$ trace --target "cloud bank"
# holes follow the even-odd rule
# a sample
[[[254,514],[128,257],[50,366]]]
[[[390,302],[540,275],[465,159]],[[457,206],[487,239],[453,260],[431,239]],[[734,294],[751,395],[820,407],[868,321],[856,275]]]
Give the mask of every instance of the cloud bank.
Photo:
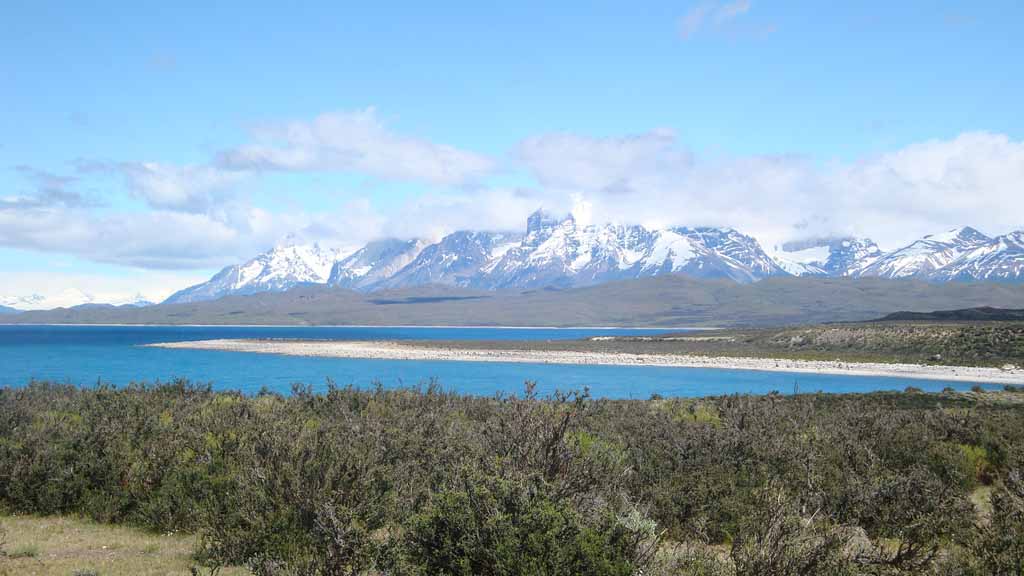
[[[818,163],[796,156],[702,157],[682,148],[670,132],[657,130],[632,136],[598,139],[561,134],[528,140],[521,148],[520,159],[564,206],[575,196],[585,198],[592,206],[595,219],[645,223],[656,225],[685,224],[731,226],[756,236],[768,245],[809,236],[857,235],[868,236],[893,248],[923,235],[966,223],[996,233],[1024,227],[1024,143],[990,132],[965,133],[953,139],[921,142],[890,153],[848,162]]]
[[[282,171],[355,171],[387,179],[422,182],[438,185],[459,185],[479,178],[493,169],[494,162],[485,156],[446,145],[395,133],[384,126],[372,107],[360,111],[323,114],[308,122],[300,121],[263,127],[254,134],[256,142],[225,151],[219,155],[217,165],[231,170]]]
[[[675,131],[665,128],[605,138],[573,133],[538,134],[511,145],[506,158],[499,160],[389,130],[371,109],[292,122],[272,128],[270,141],[263,135],[196,165],[129,160],[112,163],[80,163],[70,176],[22,165],[14,169],[27,188],[0,196],[0,245],[75,256],[94,261],[151,269],[184,270],[217,267],[242,260],[268,248],[286,234],[348,247],[382,236],[435,238],[458,229],[521,230],[529,212],[541,207],[557,212],[575,211],[581,219],[660,226],[679,225],[730,226],[757,237],[768,250],[787,241],[814,237],[848,235],[871,237],[885,248],[895,248],[926,234],[968,224],[995,235],[1024,227],[1024,143],[994,132],[969,132],[950,139],[915,143],[890,152],[850,161],[820,162],[798,156],[710,155],[687,148]],[[328,212],[297,205],[285,211],[258,206],[245,190],[266,171],[343,171],[411,182],[418,191],[381,210],[372,192],[358,187],[344,191],[343,200]],[[81,190],[96,172],[114,176],[127,196],[141,202],[139,208],[114,207]],[[499,170],[525,183],[512,187],[487,181]]]

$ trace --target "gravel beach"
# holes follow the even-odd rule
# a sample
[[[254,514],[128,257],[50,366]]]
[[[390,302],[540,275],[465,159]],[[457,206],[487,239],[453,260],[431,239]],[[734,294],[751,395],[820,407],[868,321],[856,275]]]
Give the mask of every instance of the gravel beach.
[[[302,356],[371,359],[460,361],[584,365],[652,366],[792,372],[860,376],[886,376],[907,378],[1024,385],[1024,369],[1011,369],[884,363],[854,363],[850,362],[663,354],[644,354],[564,351],[460,349],[439,346],[407,345],[397,341],[319,341],[297,340],[221,339],[149,344],[150,347],[209,350]]]

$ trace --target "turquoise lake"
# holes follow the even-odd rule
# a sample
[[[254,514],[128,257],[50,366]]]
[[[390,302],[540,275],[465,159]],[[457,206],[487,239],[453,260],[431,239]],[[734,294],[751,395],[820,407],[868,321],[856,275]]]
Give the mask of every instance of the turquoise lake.
[[[539,393],[588,388],[593,397],[648,399],[653,394],[688,397],[742,393],[764,394],[773,391],[784,393],[820,391],[838,393],[901,390],[911,385],[932,392],[948,387],[968,390],[970,383],[878,377],[819,375],[713,369],[426,361],[372,360],[298,357],[214,351],[143,348],[139,344],[222,338],[303,338],[327,340],[433,339],[526,340],[567,339],[612,335],[646,335],[666,332],[660,330],[361,327],[214,327],[128,326],[0,326],[0,386],[22,386],[35,379],[89,386],[101,382],[120,385],[136,382],[165,381],[180,377],[226,389],[255,393],[264,387],[287,394],[294,382],[325,389],[329,378],[339,385],[371,386],[378,382],[387,387],[416,386],[435,378],[446,389],[474,395],[521,392],[526,381],[536,381]]]

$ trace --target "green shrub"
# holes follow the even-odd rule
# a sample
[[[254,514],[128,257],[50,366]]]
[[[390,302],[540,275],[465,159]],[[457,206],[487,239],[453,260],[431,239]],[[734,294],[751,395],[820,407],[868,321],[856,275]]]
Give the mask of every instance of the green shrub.
[[[1008,474],[1005,482],[996,487],[991,496],[992,510],[991,518],[987,521],[979,522],[969,546],[975,563],[980,569],[979,574],[1007,575],[1024,573],[1024,477],[1019,471],[1015,470]]]
[[[85,388],[37,383],[21,388],[0,388],[0,509],[14,513],[75,514],[157,530],[193,532],[198,536],[197,562],[213,570],[226,564],[247,564],[256,574],[461,573],[499,565],[501,573],[634,573],[661,567],[670,574],[787,573],[817,565],[843,572],[842,558],[872,573],[936,574],[943,570],[1007,567],[1018,531],[1012,475],[1024,462],[1024,407],[1007,396],[935,395],[892,393],[861,395],[734,396],[693,400],[593,400],[583,393],[538,398],[530,386],[524,395],[483,398],[450,394],[433,382],[412,390],[330,388],[323,395],[299,385],[287,396],[269,393],[247,396],[180,381],[172,384]],[[978,519],[967,497],[977,482],[995,485],[992,520]],[[857,535],[860,562],[835,552],[837,539],[848,541]],[[658,552],[659,541],[677,543],[682,551],[675,559]]]
[[[987,484],[991,482],[991,478],[993,474],[993,466],[989,460],[987,450],[982,446],[978,446],[963,444],[958,446],[963,459],[962,466],[965,475],[970,481],[969,487],[972,487],[978,484]]]
[[[850,537],[825,518],[812,517],[802,518],[796,505],[778,484],[771,483],[757,493],[757,505],[741,523],[741,527],[731,547],[731,556],[737,576],[801,576],[809,574],[827,574],[833,576],[853,573],[853,562],[843,555]]]
[[[615,575],[628,576],[636,573],[639,547],[645,537],[606,512],[589,522],[565,502],[554,499],[543,487],[493,478],[466,479],[463,489],[439,493],[425,511],[414,519],[407,538],[410,564],[422,574],[464,576],[508,574],[585,575]]]

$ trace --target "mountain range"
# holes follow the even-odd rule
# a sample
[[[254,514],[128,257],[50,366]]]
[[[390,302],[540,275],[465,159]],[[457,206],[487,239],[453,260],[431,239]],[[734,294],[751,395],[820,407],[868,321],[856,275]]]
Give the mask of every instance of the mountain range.
[[[581,225],[571,215],[559,218],[539,210],[528,217],[525,232],[456,231],[435,242],[422,239],[377,239],[358,249],[327,248],[288,237],[272,249],[244,263],[226,267],[207,281],[174,293],[165,304],[204,302],[234,295],[282,292],[298,286],[315,285],[369,292],[433,285],[488,291],[503,290],[561,289],[588,286],[614,281],[678,274],[700,279],[723,279],[744,284],[775,277],[915,279],[933,283],[986,281],[1008,283],[1024,283],[1024,230],[992,238],[968,226],[922,238],[904,247],[886,253],[868,238],[817,238],[783,244],[767,253],[756,239],[730,228],[698,227],[672,227],[652,229],[637,225]],[[101,304],[90,295],[71,289],[52,297],[0,298],[0,313]],[[142,306],[150,304],[140,297],[108,304]]]
[[[26,296],[0,296],[0,313],[15,313],[28,310],[46,310],[58,308],[70,308],[84,306],[147,306],[153,304],[140,294],[127,298],[122,298],[111,301],[105,301],[90,294],[74,288],[67,288],[57,293],[49,295],[33,294]]]
[[[367,292],[434,284],[481,290],[582,287],[611,281],[677,274],[703,279],[726,279],[743,284],[778,276],[914,279],[931,282],[974,281],[1024,282],[1024,230],[992,238],[968,226],[923,238],[896,250],[885,252],[868,238],[821,238],[788,243],[768,254],[756,239],[729,228],[697,227],[671,227],[653,230],[637,225],[581,225],[571,216],[557,218],[539,210],[528,217],[525,233],[507,232],[457,231],[434,243],[424,240],[381,239],[354,251],[328,250],[316,245],[283,244],[243,264],[225,268],[208,281],[173,294],[166,303],[186,303],[268,291],[282,291],[300,285],[318,284]]]
[[[539,211],[529,217],[525,233],[457,231],[434,243],[421,240],[378,239],[350,254],[326,251],[315,244],[305,246],[282,244],[248,262],[223,269],[208,282],[190,287],[171,296],[166,303],[187,303],[266,291],[279,291],[305,284],[320,284],[366,292],[433,284],[484,290],[582,287],[614,280],[633,279],[675,273],[703,279],[727,278],[741,284],[787,274],[760,246],[755,239],[728,228],[682,227],[651,230],[639,225],[579,225],[572,216],[558,219]],[[337,258],[333,265],[328,264],[331,257]]]
[[[872,320],[900,310],[916,312],[986,306],[1008,309],[1024,309],[1024,283],[966,282],[931,283],[914,280],[891,280],[879,278],[833,278],[778,276],[751,283],[740,283],[726,279],[701,280],[677,273],[609,282],[590,286],[561,289],[507,290],[479,290],[434,284],[398,289],[382,289],[371,292],[315,285],[297,286],[289,291],[227,296],[214,301],[134,307],[90,307],[0,315],[0,324],[142,324],[267,325],[574,326],[710,326],[773,326],[842,321]]]

